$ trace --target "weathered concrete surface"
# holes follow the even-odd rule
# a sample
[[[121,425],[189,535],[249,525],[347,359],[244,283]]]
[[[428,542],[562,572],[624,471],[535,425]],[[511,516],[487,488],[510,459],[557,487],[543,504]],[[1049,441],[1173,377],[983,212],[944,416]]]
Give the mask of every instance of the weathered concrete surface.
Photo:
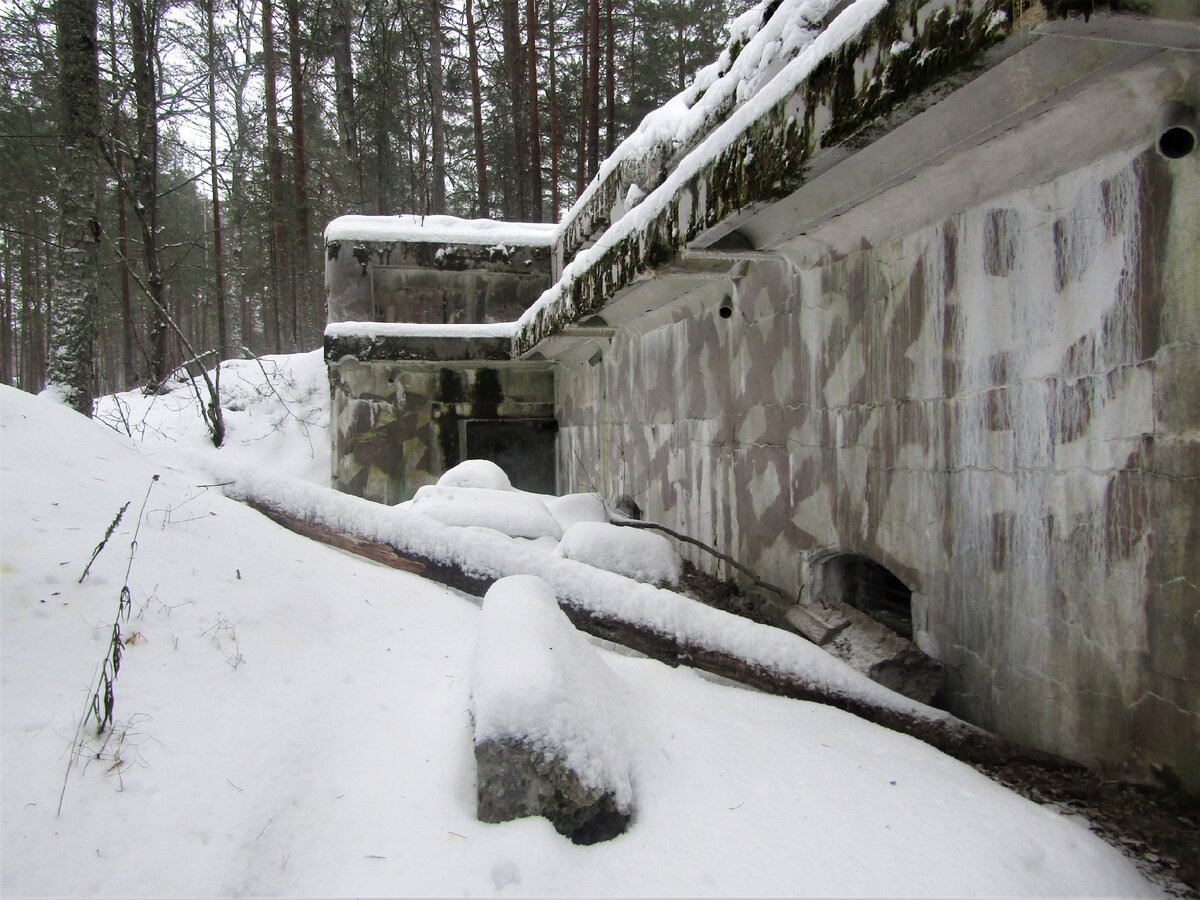
[[[1146,18],[1115,2],[1089,18],[1052,19],[1081,4],[998,0],[906,0],[882,5],[870,23],[750,116],[734,115],[688,159],[647,159],[655,181],[619,165],[574,214],[554,252],[553,274],[607,226],[598,246],[513,337],[516,354],[557,360],[560,489],[629,494],[653,518],[747,562],[765,579],[798,589],[818,583],[821,559],[851,553],[882,563],[909,589],[916,642],[951,672],[947,701],[954,710],[1009,737],[1142,777],[1162,766],[1200,793],[1200,598],[1194,571],[1200,548],[1194,512],[1200,507],[1200,260],[1200,154],[1168,162],[1154,155],[1157,115],[1164,102],[1200,103],[1195,3],[1154,0]],[[377,247],[331,274],[331,320],[373,317],[364,279]],[[647,215],[618,218],[625,179],[661,186]],[[430,286],[414,284],[413,304],[437,303]]]
[[[439,475],[468,457],[489,458],[505,467],[517,487],[547,492],[555,489],[554,445],[557,428],[553,418],[554,380],[549,365],[513,361],[509,336],[449,337],[444,331],[396,333],[370,324],[403,322],[430,325],[488,324],[513,320],[548,286],[551,251],[550,247],[430,240],[331,240],[327,243],[325,274],[329,324],[349,323],[326,332],[325,353],[330,373],[333,429],[332,482],[338,489],[389,504],[410,499],[419,487],[436,482]]]
[[[325,276],[329,321],[392,322],[447,324],[507,322],[516,318],[548,287],[551,251],[548,247],[467,245],[442,242],[396,241],[392,242],[336,241],[327,244]]]
[[[467,458],[488,458],[502,465],[516,487],[551,493],[555,487],[554,443],[557,427],[554,421],[554,374],[548,363],[478,362],[360,361],[352,355],[328,360],[331,381],[333,487],[390,505],[410,498],[420,486],[435,483],[440,474]]]
[[[1200,549],[1200,255],[1200,154],[1169,163],[1136,147],[1041,184],[990,199],[895,240],[794,266],[782,258],[751,263],[733,289],[734,316],[723,320],[714,300],[699,313],[643,333],[635,325],[618,329],[606,351],[559,372],[560,488],[633,495],[649,517],[724,549],[774,583],[805,584],[809,560],[831,551],[856,552],[883,564],[912,589],[915,641],[949,669],[948,704],[954,712],[1022,742],[1144,776],[1152,766],[1168,765],[1194,790],[1200,788],[1200,601],[1195,569]],[[795,258],[812,260],[811,242]]]

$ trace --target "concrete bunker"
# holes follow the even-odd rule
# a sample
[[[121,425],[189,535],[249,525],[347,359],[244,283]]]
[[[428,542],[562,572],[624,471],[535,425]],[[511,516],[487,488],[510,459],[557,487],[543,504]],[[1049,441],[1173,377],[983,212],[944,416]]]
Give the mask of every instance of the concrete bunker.
[[[843,29],[808,66],[731,46],[726,65],[689,96],[697,129],[663,143],[622,145],[560,225],[541,234],[547,273],[536,310],[500,329],[491,295],[471,290],[482,325],[459,325],[440,286],[413,272],[383,272],[406,240],[435,248],[412,260],[435,270],[450,257],[479,272],[486,247],[529,240],[513,222],[464,255],[437,246],[459,239],[426,216],[421,239],[353,221],[327,233],[335,485],[366,497],[403,499],[444,467],[433,419],[456,415],[455,434],[481,415],[438,398],[437,370],[492,368],[513,382],[500,417],[553,420],[557,490],[636,496],[648,519],[708,542],[800,601],[784,614],[807,637],[887,683],[896,673],[931,686],[939,671],[914,667],[910,644],[946,669],[940,696],[953,713],[1019,742],[1151,779],[1161,772],[1200,792],[1200,595],[1192,575],[1199,553],[1200,317],[1197,313],[1200,166],[1194,112],[1200,100],[1196,4],[1151,0],[1069,15],[1085,5],[984,0],[894,0]],[[812,23],[790,1],[764,6],[757,48],[789,26],[826,30],[848,5],[833,3],[827,21]],[[855,556],[878,563],[908,589],[911,643],[876,616],[904,619],[904,590]],[[405,448],[403,473],[369,469],[389,443]],[[426,326],[376,322],[387,317],[435,319]],[[535,395],[517,388],[519,371],[542,386]],[[378,266],[383,303],[373,303],[371,267]],[[379,374],[406,372],[401,391]],[[536,258],[514,250],[506,266]]]
[[[517,488],[546,493],[555,492],[557,427],[554,408],[555,382],[551,363],[513,359],[508,322],[520,315],[550,283],[552,226],[471,221],[444,216],[346,216],[332,222],[326,232],[326,280],[330,323],[326,331],[325,354],[330,371],[333,429],[332,480],[336,488],[384,503],[399,503],[464,459],[487,458],[504,468]]]

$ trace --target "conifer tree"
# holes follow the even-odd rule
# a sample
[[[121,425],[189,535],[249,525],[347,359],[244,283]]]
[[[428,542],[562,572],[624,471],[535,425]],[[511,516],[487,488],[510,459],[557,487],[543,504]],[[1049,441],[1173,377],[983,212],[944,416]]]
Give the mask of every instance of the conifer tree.
[[[97,13],[95,0],[57,0],[54,11],[59,69],[59,113],[61,144],[59,174],[60,230],[48,372],[48,381],[72,407],[90,417],[93,403],[97,289],[97,248],[100,235],[98,204],[99,166],[98,120],[99,116],[99,89],[97,39]]]

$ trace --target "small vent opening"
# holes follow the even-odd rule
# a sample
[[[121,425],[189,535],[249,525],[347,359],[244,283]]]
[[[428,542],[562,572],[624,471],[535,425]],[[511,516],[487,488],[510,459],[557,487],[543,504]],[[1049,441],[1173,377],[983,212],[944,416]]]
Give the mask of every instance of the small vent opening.
[[[913,635],[912,612],[912,592],[901,580],[885,567],[864,556],[853,554],[837,554],[822,561],[819,573],[819,588],[821,592],[859,610],[902,636],[911,640]]]

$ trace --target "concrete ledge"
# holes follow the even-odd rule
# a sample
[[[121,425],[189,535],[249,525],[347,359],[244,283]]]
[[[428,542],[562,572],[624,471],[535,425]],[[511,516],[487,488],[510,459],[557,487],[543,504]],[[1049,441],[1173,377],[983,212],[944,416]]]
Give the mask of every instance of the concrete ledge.
[[[365,332],[357,335],[325,335],[324,356],[327,363],[334,363],[350,355],[360,361],[418,361],[441,362],[464,361],[508,361],[512,359],[512,338],[505,336],[386,335]]]

